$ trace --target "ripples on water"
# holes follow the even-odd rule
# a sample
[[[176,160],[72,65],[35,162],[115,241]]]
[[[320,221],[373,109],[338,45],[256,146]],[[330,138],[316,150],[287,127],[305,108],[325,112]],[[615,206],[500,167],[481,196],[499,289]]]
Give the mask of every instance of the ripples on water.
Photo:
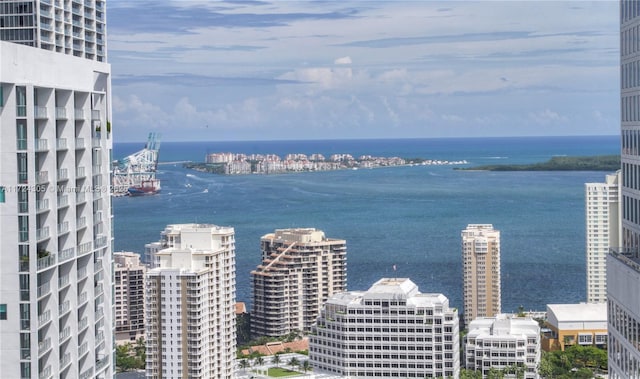
[[[250,272],[260,261],[259,238],[277,228],[312,227],[324,230],[328,237],[346,239],[348,248],[348,286],[350,290],[364,290],[382,276],[408,277],[418,284],[422,292],[442,292],[449,298],[452,306],[462,308],[461,231],[470,223],[491,223],[501,231],[502,259],[502,302],[504,311],[514,311],[521,305],[528,309],[544,310],[546,304],[579,302],[585,299],[584,182],[604,181],[605,172],[456,172],[449,166],[416,166],[263,176],[219,176],[186,170],[179,165],[161,165],[163,193],[151,197],[114,199],[116,249],[142,252],[145,243],[158,240],[160,231],[169,223],[197,222],[233,226],[236,232],[237,300],[251,302]],[[435,144],[439,151],[427,143],[423,152],[414,143],[377,144],[367,147],[365,142],[351,142],[354,147],[373,155],[381,154],[374,149],[395,150],[391,155],[443,159],[467,159],[470,163],[539,161],[558,154],[578,155],[615,154],[618,145],[616,136],[599,139],[580,140],[580,150],[576,150],[576,140],[537,140],[536,144],[520,140],[490,151],[481,141],[449,144],[448,148]],[[189,159],[195,148],[187,144],[169,144],[167,160]],[[297,152],[312,153],[335,148],[335,142],[310,146],[319,150],[266,150],[283,154]],[[256,148],[260,143],[245,143],[245,149]],[[243,143],[227,143],[240,150]],[[222,146],[217,151],[233,151]],[[120,146],[121,155],[128,153]]]

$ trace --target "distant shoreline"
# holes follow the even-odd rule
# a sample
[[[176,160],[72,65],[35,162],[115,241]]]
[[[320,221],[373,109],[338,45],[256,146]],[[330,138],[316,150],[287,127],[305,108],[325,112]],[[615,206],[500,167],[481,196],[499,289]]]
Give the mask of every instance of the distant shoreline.
[[[516,165],[512,164],[506,164],[486,165],[470,167],[457,167],[453,170],[468,171],[610,171],[612,172],[620,169],[620,155],[602,155],[600,156],[554,157],[545,162],[540,163]]]

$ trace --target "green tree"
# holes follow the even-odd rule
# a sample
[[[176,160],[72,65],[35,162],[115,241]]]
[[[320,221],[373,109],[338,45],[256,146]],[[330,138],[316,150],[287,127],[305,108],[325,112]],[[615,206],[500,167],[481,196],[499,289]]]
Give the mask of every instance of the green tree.
[[[295,357],[293,357],[288,361],[288,365],[292,367],[292,370],[295,370],[300,364],[299,360]]]
[[[308,359],[302,363],[302,368],[305,374],[309,371],[311,370],[311,365]]]
[[[272,358],[271,363],[273,363],[277,368],[280,362],[281,362],[281,358],[280,358],[279,354],[275,354]]]
[[[257,356],[254,361],[254,365],[259,366],[263,365],[264,363],[264,358],[261,356]]]

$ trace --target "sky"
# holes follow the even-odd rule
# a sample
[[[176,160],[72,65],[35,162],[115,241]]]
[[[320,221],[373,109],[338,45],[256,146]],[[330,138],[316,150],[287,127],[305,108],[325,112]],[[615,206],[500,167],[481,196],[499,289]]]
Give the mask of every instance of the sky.
[[[108,60],[111,65],[113,129],[115,142],[145,141],[148,132],[160,132],[164,141],[212,141],[467,137],[500,136],[619,135],[619,18],[617,1],[445,1],[283,1],[109,0],[107,4]]]

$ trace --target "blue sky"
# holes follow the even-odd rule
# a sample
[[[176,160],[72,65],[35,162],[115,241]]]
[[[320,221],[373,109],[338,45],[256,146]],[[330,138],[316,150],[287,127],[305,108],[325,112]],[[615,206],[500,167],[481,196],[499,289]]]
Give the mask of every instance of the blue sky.
[[[461,137],[468,136],[606,135],[619,134],[619,46],[618,1],[537,1],[533,2],[511,1],[285,1],[109,0],[107,13],[108,59],[112,66],[114,135],[116,142],[143,141],[150,131],[161,132],[163,141]]]

